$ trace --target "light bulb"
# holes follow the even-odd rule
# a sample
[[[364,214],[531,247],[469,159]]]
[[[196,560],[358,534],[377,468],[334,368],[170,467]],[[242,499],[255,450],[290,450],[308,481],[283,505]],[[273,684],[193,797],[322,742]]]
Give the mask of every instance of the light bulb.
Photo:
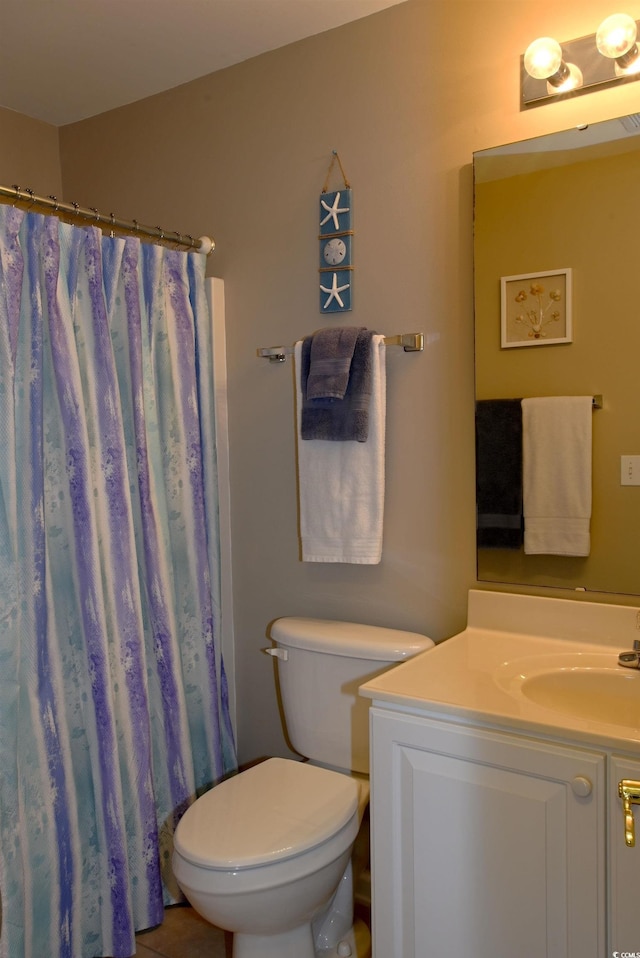
[[[596,33],[596,45],[599,52],[604,56],[611,59],[618,59],[631,51],[635,44],[637,33],[637,26],[635,21],[629,16],[625,14],[615,14],[605,19],[600,25]]]
[[[557,73],[563,65],[562,58],[562,50],[559,43],[550,37],[542,37],[533,41],[527,48],[524,55],[524,66],[527,73],[535,79],[546,79]]]
[[[555,95],[578,89],[583,86],[583,75],[578,66],[572,63],[566,63],[568,73],[564,80],[557,83],[553,82],[555,77],[551,78],[547,83],[547,92],[551,95]]]
[[[640,58],[638,55],[636,46],[636,54],[628,60],[626,67],[617,62],[614,65],[614,70],[616,77],[629,77],[640,73]]]

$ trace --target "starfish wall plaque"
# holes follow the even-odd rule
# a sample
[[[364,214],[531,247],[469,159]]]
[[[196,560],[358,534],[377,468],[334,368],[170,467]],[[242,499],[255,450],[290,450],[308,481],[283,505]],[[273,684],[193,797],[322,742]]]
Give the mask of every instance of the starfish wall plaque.
[[[352,260],[352,192],[349,187],[332,193],[322,192],[320,199],[319,237],[320,243],[320,311],[325,313],[351,310],[353,265]]]

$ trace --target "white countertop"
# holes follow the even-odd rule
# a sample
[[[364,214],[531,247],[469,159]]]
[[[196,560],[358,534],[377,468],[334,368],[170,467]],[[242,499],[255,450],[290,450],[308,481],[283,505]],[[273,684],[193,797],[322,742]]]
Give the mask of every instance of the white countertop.
[[[593,604],[591,614],[583,603],[575,603],[581,623],[579,629],[563,626],[554,637],[527,634],[527,627],[540,626],[538,610],[547,615],[556,611],[571,612],[564,607],[575,604],[565,600],[524,598],[527,614],[525,631],[511,632],[497,629],[493,605],[490,615],[471,613],[475,601],[470,598],[470,617],[478,622],[491,620],[491,628],[471,623],[465,631],[408,661],[381,674],[362,686],[359,693],[380,705],[437,714],[469,723],[494,726],[627,751],[640,752],[640,671],[629,670],[638,683],[638,713],[634,728],[605,723],[540,706],[521,694],[518,686],[519,672],[533,657],[548,662],[550,656],[570,655],[587,656],[601,667],[616,669],[618,653],[631,648],[636,626],[636,610],[625,608],[623,616],[611,606],[611,616],[621,618],[624,624],[623,632],[605,627],[601,605]],[[479,602],[483,607],[492,601],[484,592]],[[513,596],[508,596],[508,606],[513,606]]]

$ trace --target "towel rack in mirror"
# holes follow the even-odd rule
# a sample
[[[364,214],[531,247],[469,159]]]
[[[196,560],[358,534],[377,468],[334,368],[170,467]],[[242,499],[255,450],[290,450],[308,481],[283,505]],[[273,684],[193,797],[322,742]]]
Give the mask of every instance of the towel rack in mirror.
[[[424,350],[424,334],[420,333],[407,333],[384,338],[385,346],[402,346],[405,352],[415,352]],[[271,362],[285,362],[287,357],[293,354],[293,347],[278,346],[274,347],[259,348],[256,355],[261,358],[267,358]]]

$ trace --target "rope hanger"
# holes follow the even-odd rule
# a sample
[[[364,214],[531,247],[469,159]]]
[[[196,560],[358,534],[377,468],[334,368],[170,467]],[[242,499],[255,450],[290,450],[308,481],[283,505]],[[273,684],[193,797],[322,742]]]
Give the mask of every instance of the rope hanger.
[[[348,181],[337,150],[332,150],[332,158],[329,165],[323,187],[321,192],[325,194],[328,190],[328,186],[332,170],[336,161],[337,160],[343,179],[345,189],[351,189],[350,184]]]

